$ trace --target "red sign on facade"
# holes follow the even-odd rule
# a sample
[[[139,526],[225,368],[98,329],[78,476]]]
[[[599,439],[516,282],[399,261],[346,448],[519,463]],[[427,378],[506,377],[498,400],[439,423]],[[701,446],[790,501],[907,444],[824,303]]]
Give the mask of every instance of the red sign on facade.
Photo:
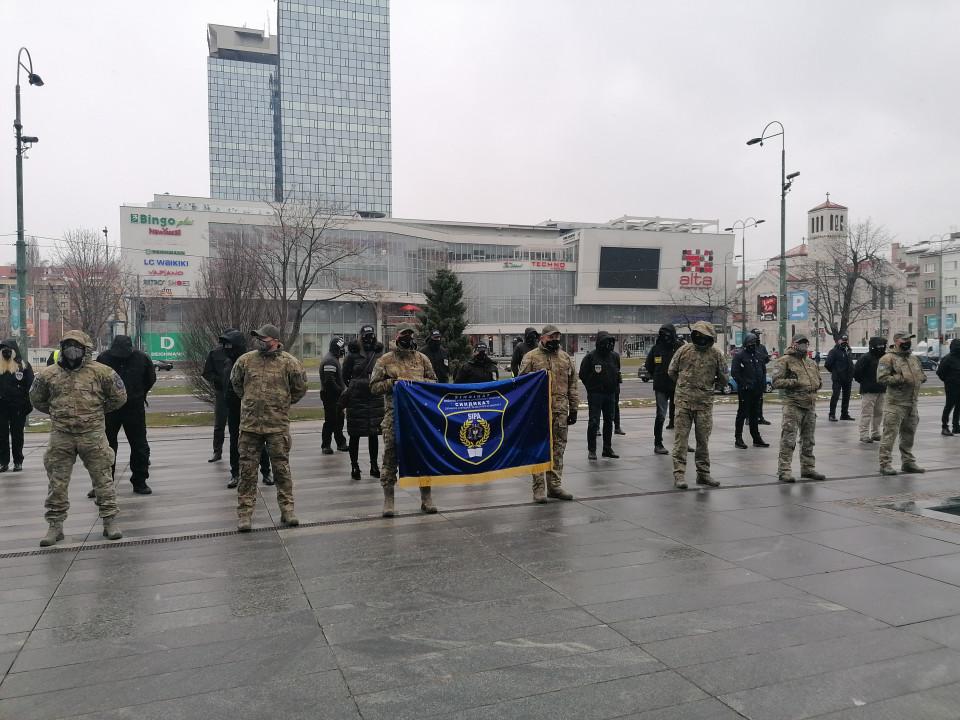
[[[682,253],[681,275],[679,285],[683,287],[699,287],[708,288],[713,286],[714,254],[713,250],[706,249],[701,251],[700,249],[692,250],[684,249]]]
[[[759,295],[757,298],[757,313],[759,320],[766,321],[773,321],[777,320],[778,303],[778,299],[776,295]]]

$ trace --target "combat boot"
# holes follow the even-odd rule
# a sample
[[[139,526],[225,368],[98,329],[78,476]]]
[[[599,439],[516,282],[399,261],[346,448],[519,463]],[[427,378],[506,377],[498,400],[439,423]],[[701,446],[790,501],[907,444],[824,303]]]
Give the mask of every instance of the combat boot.
[[[810,480],[821,481],[826,480],[826,476],[824,474],[820,473],[813,469],[810,469],[801,471],[801,478],[812,479]]]
[[[782,472],[778,474],[778,481],[784,483],[795,483],[796,479],[791,472],[787,471],[788,472]]]
[[[359,481],[362,477],[360,467],[357,465],[353,465],[351,469],[351,480],[355,481]]]
[[[292,508],[288,510],[281,510],[281,524],[283,524],[292,527],[297,527],[300,523]]]
[[[117,540],[122,539],[123,536],[118,524],[117,517],[113,516],[111,517],[103,518],[103,536],[110,540]]]
[[[960,425],[953,425],[952,428],[952,434],[955,435],[960,435]]]
[[[595,450],[588,450],[588,460],[597,460],[597,455]]]
[[[64,535],[62,529],[62,523],[58,522],[51,522],[49,525],[48,530],[44,538],[43,537],[39,543],[41,547],[46,547],[51,546],[64,539]]]
[[[880,470],[880,474],[886,476],[891,476],[898,475],[898,471],[890,466],[881,466]]]
[[[941,434],[943,436],[952,436],[953,434],[947,425],[943,425],[942,427]]]
[[[602,451],[602,457],[613,459],[618,459],[620,456],[614,452],[612,448],[607,448]]]
[[[689,489],[685,479],[684,475],[675,475],[674,484],[674,488],[684,490]]]
[[[655,454],[662,455],[666,455],[670,453],[664,446],[661,442],[656,442],[654,449]]]
[[[239,516],[237,530],[242,533],[250,532],[252,528],[252,519],[250,515],[246,514]]]
[[[739,435],[735,439],[735,447],[739,449],[747,449],[747,445]]]
[[[871,437],[872,442],[873,441],[878,442],[882,440],[882,434],[880,433],[873,433]],[[960,430],[957,431],[960,432]]]
[[[697,473],[697,477],[696,482],[699,485],[704,485],[714,487],[720,486],[720,482],[714,479],[708,474]]]
[[[394,486],[383,487],[384,501],[382,516],[389,518],[394,517],[395,512],[394,507]]]
[[[327,455],[333,455],[334,453],[333,449],[331,447],[327,446],[322,446],[321,448],[322,454]]]
[[[369,473],[371,477],[379,479],[381,477],[381,473],[380,469],[376,463],[372,463],[370,469]]]
[[[230,479],[226,487],[229,489],[233,489],[237,487],[239,482],[239,475],[231,475]]]
[[[922,474],[926,472],[925,468],[923,468],[914,463],[904,463],[901,468],[902,472],[910,474]]]
[[[534,476],[532,481],[533,493],[533,502],[540,504],[545,504],[547,501],[544,478],[540,477]]]
[[[432,501],[432,493],[430,487],[420,487],[421,501],[421,510],[425,513],[430,514],[434,514],[439,511]]]
[[[549,487],[547,491],[547,496],[550,498],[566,501],[573,501],[573,495],[565,490],[558,481],[556,484]]]

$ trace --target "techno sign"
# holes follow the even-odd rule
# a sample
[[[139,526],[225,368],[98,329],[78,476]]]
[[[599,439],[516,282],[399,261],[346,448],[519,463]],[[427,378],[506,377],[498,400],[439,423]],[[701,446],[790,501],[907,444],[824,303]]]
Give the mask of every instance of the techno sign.
[[[759,320],[764,321],[775,321],[778,317],[778,300],[777,295],[759,295],[757,298],[757,315]]]

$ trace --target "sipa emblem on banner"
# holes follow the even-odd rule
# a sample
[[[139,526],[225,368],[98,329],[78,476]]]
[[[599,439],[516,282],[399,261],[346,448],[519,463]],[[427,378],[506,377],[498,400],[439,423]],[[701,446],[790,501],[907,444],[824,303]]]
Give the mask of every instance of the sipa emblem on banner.
[[[438,404],[438,408],[445,419],[444,439],[449,450],[459,459],[472,465],[480,465],[493,456],[502,446],[504,438],[503,424],[504,414],[509,402],[499,391],[475,391],[464,393],[452,393],[443,396]]]
[[[694,250],[684,249],[682,253],[681,277],[679,283],[680,287],[698,287],[707,288],[712,287],[714,266],[714,251],[708,249],[702,250],[698,249]]]

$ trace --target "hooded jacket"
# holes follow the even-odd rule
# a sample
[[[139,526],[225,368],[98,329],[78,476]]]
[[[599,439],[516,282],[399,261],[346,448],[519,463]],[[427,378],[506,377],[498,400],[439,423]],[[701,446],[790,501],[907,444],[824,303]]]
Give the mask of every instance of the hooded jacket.
[[[671,379],[676,383],[675,400],[677,406],[695,410],[712,408],[714,391],[717,384],[726,385],[728,381],[723,354],[714,344],[704,349],[699,348],[692,342],[683,345],[674,355],[668,370]],[[712,325],[702,320],[694,323],[691,329],[716,340],[716,334]]]
[[[784,391],[784,402],[805,409],[813,409],[816,403],[817,391],[821,388],[822,384],[818,366],[805,352],[801,353],[791,348],[774,363],[772,375],[772,384],[775,389]]]
[[[377,361],[383,354],[383,344],[378,342],[371,349],[364,349],[359,341],[353,340],[348,343],[348,353],[342,365],[342,371],[346,389],[341,395],[338,402],[346,411],[347,434],[357,437],[379,435],[385,411],[383,397],[371,395],[369,387],[370,376]]]
[[[876,347],[875,338],[871,338],[870,351],[858,358],[853,371],[853,378],[859,383],[861,394],[866,393],[880,394],[886,392],[886,387],[877,381],[877,370],[879,361],[884,353],[885,340],[880,339],[879,353],[875,353],[872,349]]]
[[[330,341],[327,354],[323,357],[320,368],[321,384],[321,397],[323,401],[329,403],[337,401],[345,389],[340,357],[340,350],[342,346],[343,340],[339,338],[335,338]]]
[[[893,346],[878,362],[877,378],[878,382],[887,387],[886,398],[886,406],[915,407],[919,395],[920,387],[926,380],[926,376],[917,357],[913,355],[911,351],[902,351]]]
[[[748,333],[744,338],[744,347],[733,358],[731,369],[731,373],[738,386],[738,391],[755,391],[764,389],[766,380],[765,361],[758,347],[759,341],[758,337],[752,333]],[[752,341],[754,343],[752,349],[746,345]]]
[[[450,370],[449,359],[449,354],[439,341],[434,341],[428,338],[423,353],[429,358],[435,374],[439,383],[448,383]]]
[[[829,351],[825,364],[825,369],[831,372],[833,382],[843,384],[852,383],[854,366],[851,356],[850,350],[848,345],[842,345],[838,343]]]
[[[218,339],[218,346],[209,352],[206,359],[202,375],[213,387],[216,393],[231,401],[237,402],[239,400],[230,383],[230,375],[234,364],[247,349],[247,343],[245,335],[241,331],[234,329],[227,329]],[[225,348],[224,344],[230,344],[231,348]]]
[[[143,352],[133,348],[132,340],[127,335],[117,335],[113,340],[110,348],[97,357],[97,362],[106,365],[114,370],[123,381],[127,394],[127,405],[144,402],[147,394],[152,388],[156,381],[156,371],[152,360]]]
[[[52,430],[75,434],[94,432],[104,433],[104,414],[119,409],[128,400],[122,379],[110,368],[93,360],[94,349],[90,338],[83,332],[74,330],[66,333],[61,341],[72,340],[83,344],[86,350],[81,365],[75,369],[69,369],[63,366],[63,353],[56,364],[46,367],[37,374],[30,392],[30,399],[35,409],[51,416]]]
[[[0,349],[7,348],[12,350],[11,360],[5,360],[0,355],[0,404],[7,410],[26,415],[32,410],[29,395],[30,388],[34,379],[34,372],[30,363],[21,357],[18,344],[14,338],[9,338],[0,343]]]
[[[588,393],[604,393],[613,394],[617,392],[620,376],[620,362],[619,355],[611,350],[607,352],[600,352],[599,348],[603,342],[611,338],[610,334],[605,331],[598,331],[596,338],[596,349],[588,353],[582,360],[578,375]]]
[[[539,343],[539,333],[535,328],[527,327],[524,332],[524,339],[514,347],[511,362],[511,370],[515,378],[519,375],[519,371],[524,355],[531,350],[535,349]],[[532,344],[527,339],[531,333],[536,335]]]
[[[952,339],[949,348],[949,353],[941,359],[936,371],[937,376],[943,381],[945,387],[949,386],[953,389],[960,389],[960,339]]]
[[[649,352],[645,361],[645,368],[652,379],[654,392],[672,394],[675,389],[675,384],[668,374],[669,367],[675,353],[683,343],[678,338],[674,324],[666,323],[660,327],[657,341]]]

